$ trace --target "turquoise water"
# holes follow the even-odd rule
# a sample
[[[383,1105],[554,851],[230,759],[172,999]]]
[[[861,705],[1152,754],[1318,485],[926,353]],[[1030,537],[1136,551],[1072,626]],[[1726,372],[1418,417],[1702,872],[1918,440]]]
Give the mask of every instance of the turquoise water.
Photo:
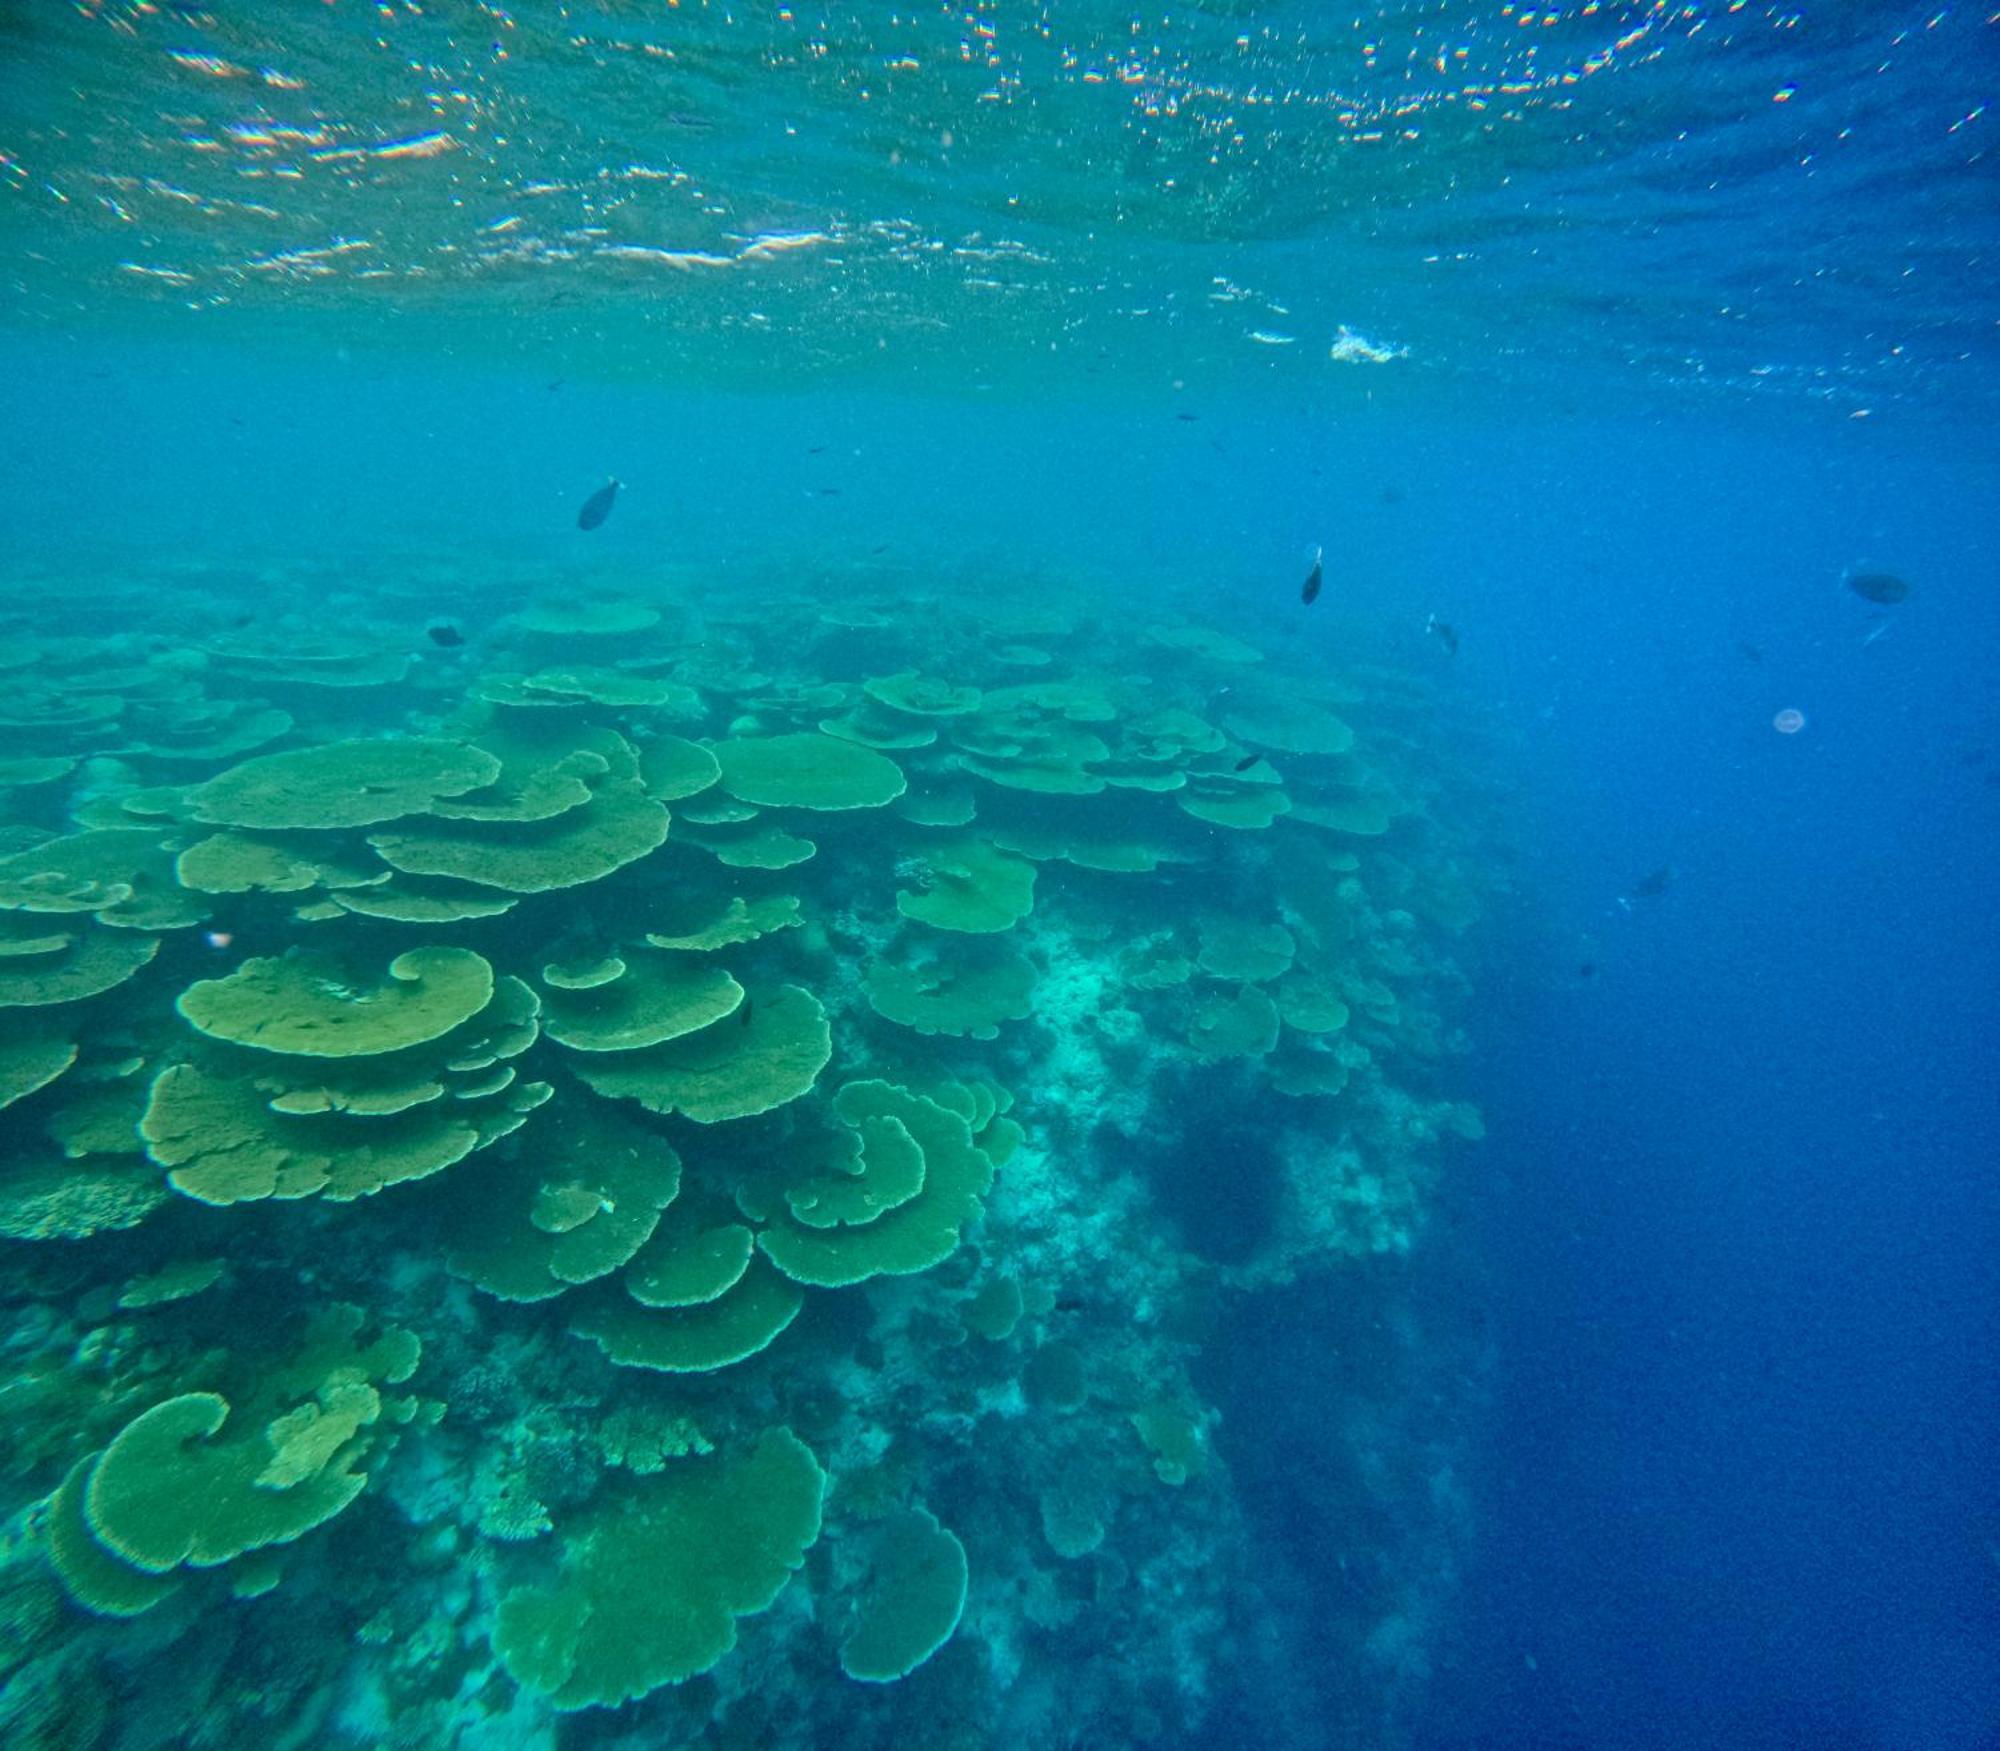
[[[0,991],[0,1723],[10,1746],[1979,1746],[1994,1742],[1992,1014],[1994,399],[1990,20],[1905,7],[952,9],[358,4],[1,6]]]

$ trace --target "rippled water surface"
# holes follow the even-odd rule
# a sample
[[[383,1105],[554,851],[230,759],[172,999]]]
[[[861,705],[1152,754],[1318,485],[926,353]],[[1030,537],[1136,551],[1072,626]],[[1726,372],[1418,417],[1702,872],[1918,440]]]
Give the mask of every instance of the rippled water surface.
[[[702,5],[106,4],[8,9],[0,140],[23,307],[50,321],[90,304],[355,313],[436,345],[441,326],[495,348],[522,334],[598,337],[599,368],[712,375],[960,368],[991,382],[1169,370],[1310,393],[1341,325],[1410,354],[1413,373],[1522,381],[1568,363],[1870,399],[1991,358],[1973,267],[1986,240],[1989,25],[1968,8],[1592,4],[1562,7],[1209,5],[1151,10],[1091,3],[850,8]]]

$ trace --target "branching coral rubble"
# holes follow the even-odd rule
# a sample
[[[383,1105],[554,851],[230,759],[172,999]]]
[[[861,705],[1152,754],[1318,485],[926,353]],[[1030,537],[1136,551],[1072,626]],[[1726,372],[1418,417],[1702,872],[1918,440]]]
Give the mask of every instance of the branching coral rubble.
[[[574,1710],[625,1709],[660,1744],[695,1740],[717,1719],[757,1744],[1156,1742],[1198,1728],[1256,1641],[1260,1600],[1201,1359],[1202,1307],[1409,1250],[1450,1140],[1477,1135],[1477,1114],[1448,1095],[1458,939],[1479,914],[1479,878],[1428,742],[1434,702],[1389,671],[1309,675],[1168,611],[1141,627],[998,590],[672,600],[640,578],[533,600],[479,627],[441,569],[349,582],[350,625],[313,631],[274,581],[258,627],[173,578],[104,584],[122,631],[94,639],[17,616],[0,643],[0,1289],[10,1304],[0,1458],[19,1532],[0,1568],[11,1619],[0,1727],[11,1743],[164,1744],[160,1697],[230,1742],[529,1743]],[[417,651],[426,590],[476,628],[463,648]],[[51,1724],[64,1685],[96,1700]]]

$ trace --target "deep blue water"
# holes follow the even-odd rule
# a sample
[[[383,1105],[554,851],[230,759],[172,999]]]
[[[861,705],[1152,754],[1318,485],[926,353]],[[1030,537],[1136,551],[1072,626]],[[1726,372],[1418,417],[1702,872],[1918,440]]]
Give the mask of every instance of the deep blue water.
[[[1724,429],[1627,520],[1598,577],[1555,621],[1528,889],[1541,916],[1556,899],[1566,934],[1543,970],[1517,966],[1488,1017],[1497,1172],[1480,1201],[1502,1387],[1490,1477],[1496,1534],[1480,1564],[1466,1720],[1488,1744],[1984,1746],[2000,1738],[2000,1673],[1991,1656],[2000,1583],[1992,1500],[1999,1107],[1991,1053],[1996,942],[1989,901],[1995,818],[1991,484],[1957,474],[1953,433],[1918,434],[1888,458],[1828,428],[1749,444]],[[1868,645],[1873,616],[1839,589],[1840,545],[1939,583]],[[1613,896],[1638,873],[1665,863],[1678,872],[1667,892],[1622,914]],[[1769,712],[1787,703],[1808,715],[1797,737],[1774,735]]]

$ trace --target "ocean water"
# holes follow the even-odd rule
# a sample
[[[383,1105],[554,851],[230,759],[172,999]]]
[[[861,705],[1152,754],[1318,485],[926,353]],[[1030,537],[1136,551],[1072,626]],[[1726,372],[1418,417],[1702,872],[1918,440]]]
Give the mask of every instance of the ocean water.
[[[858,7],[97,2],[0,10],[0,1654],[0,1737],[9,1747],[1814,1747],[1941,1751],[2000,1745],[1994,854],[2000,485],[1992,18],[1959,8],[1825,5]]]

